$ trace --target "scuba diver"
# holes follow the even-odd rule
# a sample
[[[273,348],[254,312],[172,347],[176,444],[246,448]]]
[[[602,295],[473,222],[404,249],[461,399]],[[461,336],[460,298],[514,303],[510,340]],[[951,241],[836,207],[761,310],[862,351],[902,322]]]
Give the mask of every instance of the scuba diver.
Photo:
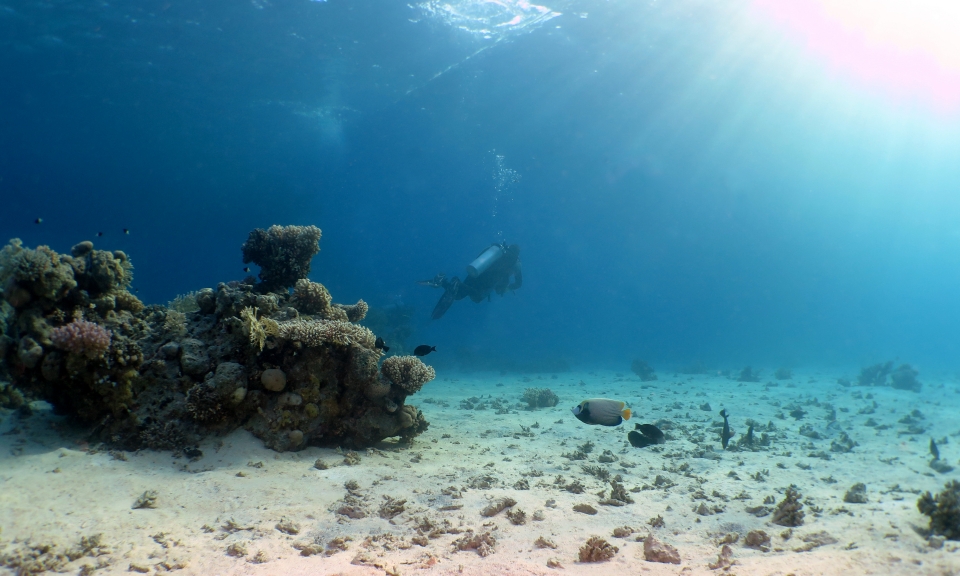
[[[520,288],[522,284],[522,274],[519,256],[520,248],[517,244],[509,245],[504,242],[487,247],[467,268],[467,278],[461,282],[456,276],[448,280],[442,272],[430,280],[421,281],[417,284],[443,288],[445,292],[436,305],[432,313],[433,320],[442,317],[454,301],[469,297],[473,301],[478,303],[490,298],[492,292],[496,291],[501,296],[505,293]],[[510,282],[511,275],[515,279]]]

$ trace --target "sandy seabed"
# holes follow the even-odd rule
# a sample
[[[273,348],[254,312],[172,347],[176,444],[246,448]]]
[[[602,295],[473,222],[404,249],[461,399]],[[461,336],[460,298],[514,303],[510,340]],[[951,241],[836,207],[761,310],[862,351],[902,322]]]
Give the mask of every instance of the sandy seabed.
[[[122,453],[91,449],[65,421],[40,408],[30,417],[4,412],[0,434],[0,556],[25,552],[29,545],[55,544],[61,551],[75,546],[81,537],[102,534],[101,547],[63,566],[65,572],[287,575],[462,574],[739,574],[960,574],[960,543],[948,541],[938,548],[917,531],[928,524],[915,505],[921,491],[939,492],[958,472],[938,473],[930,468],[929,438],[938,438],[943,461],[958,466],[960,388],[954,379],[925,380],[922,394],[886,388],[842,387],[835,382],[842,372],[796,372],[791,380],[745,384],[714,375],[660,375],[659,381],[642,383],[634,375],[600,371],[551,375],[443,374],[407,401],[423,409],[431,427],[409,447],[387,442],[359,453],[360,463],[346,466],[341,451],[316,448],[278,455],[242,429],[202,444],[203,457],[193,461],[155,452]],[[771,445],[760,450],[722,451],[718,437],[719,410],[726,407],[739,439],[748,418],[775,425]],[[585,426],[568,409],[591,396],[626,400],[636,416],[617,428]],[[791,483],[803,494],[804,524],[789,530],[746,511],[781,500]],[[583,469],[584,464],[619,474],[633,504],[601,506],[599,492],[611,486]],[[634,424],[662,422],[668,442],[655,448],[633,449],[625,439]],[[579,562],[578,551],[591,536],[600,536],[619,549],[612,559],[595,563]],[[645,561],[643,539],[650,534],[679,551],[680,565]],[[524,410],[521,395],[529,387],[551,388],[561,399],[557,407]],[[492,536],[492,554],[456,548],[470,534]],[[714,568],[726,534],[737,534],[730,568]],[[768,552],[743,545],[746,534],[761,529],[772,537]],[[867,504],[845,503],[844,494],[858,481],[867,485]],[[491,517],[480,515],[490,503],[509,496],[517,504]],[[849,453],[830,450],[841,431],[858,443]],[[147,490],[157,493],[153,508],[132,508]],[[589,441],[595,445],[585,461],[566,458]],[[464,409],[461,402],[472,397],[487,409]],[[526,523],[516,525],[506,514],[521,509]],[[573,511],[578,503],[594,506],[594,516]],[[614,538],[614,529],[627,525],[634,533]],[[788,413],[799,405],[807,413],[798,419]],[[822,439],[799,434],[804,424]],[[580,480],[582,494],[565,489]],[[598,462],[605,449],[616,461]],[[535,545],[541,536],[556,548]],[[659,515],[662,527],[649,525]]]

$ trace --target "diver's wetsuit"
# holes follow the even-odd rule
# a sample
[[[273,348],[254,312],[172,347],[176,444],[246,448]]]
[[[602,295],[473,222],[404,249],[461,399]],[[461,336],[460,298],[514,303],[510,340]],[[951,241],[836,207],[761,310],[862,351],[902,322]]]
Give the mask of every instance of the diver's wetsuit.
[[[443,278],[438,285],[446,291],[437,304],[432,314],[433,320],[442,317],[454,301],[468,297],[473,301],[478,303],[489,297],[494,290],[501,296],[509,290],[516,290],[522,286],[522,271],[519,256],[519,246],[514,244],[508,246],[502,245],[503,251],[502,255],[483,272],[476,276],[468,276],[466,280],[460,281],[457,276],[450,279]],[[515,280],[510,282],[511,275]]]

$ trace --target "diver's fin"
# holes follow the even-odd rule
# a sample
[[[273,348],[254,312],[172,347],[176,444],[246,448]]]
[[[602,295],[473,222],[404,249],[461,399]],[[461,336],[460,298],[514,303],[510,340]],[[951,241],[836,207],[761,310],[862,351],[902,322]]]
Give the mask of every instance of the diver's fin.
[[[450,307],[455,300],[455,292],[448,290],[446,290],[437,303],[432,313],[432,319],[438,319],[442,317]]]

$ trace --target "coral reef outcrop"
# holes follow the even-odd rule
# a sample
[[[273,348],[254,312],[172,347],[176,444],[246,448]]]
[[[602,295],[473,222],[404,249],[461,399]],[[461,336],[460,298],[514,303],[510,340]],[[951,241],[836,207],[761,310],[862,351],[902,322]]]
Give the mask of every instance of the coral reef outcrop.
[[[392,436],[409,441],[429,426],[421,411],[405,401],[435,376],[434,370],[412,355],[382,358],[374,333],[358,323],[369,309],[363,300],[351,305],[334,304],[326,287],[304,278],[319,247],[320,230],[314,227],[276,227],[253,231],[243,247],[244,259],[261,265],[260,281],[222,283],[179,298],[169,306],[145,306],[128,290],[133,270],[126,253],[96,250],[91,242],[81,242],[66,256],[43,246],[31,250],[15,239],[0,251],[0,374],[13,382],[0,390],[0,400],[11,406],[35,399],[46,399],[61,413],[74,415],[89,427],[91,439],[129,450],[143,448],[172,450],[190,457],[200,455],[197,445],[203,437],[245,427],[275,450],[298,450],[310,445],[366,447]]]
[[[654,381],[658,379],[653,368],[645,361],[640,359],[634,359],[631,365],[631,369],[643,382]]]

